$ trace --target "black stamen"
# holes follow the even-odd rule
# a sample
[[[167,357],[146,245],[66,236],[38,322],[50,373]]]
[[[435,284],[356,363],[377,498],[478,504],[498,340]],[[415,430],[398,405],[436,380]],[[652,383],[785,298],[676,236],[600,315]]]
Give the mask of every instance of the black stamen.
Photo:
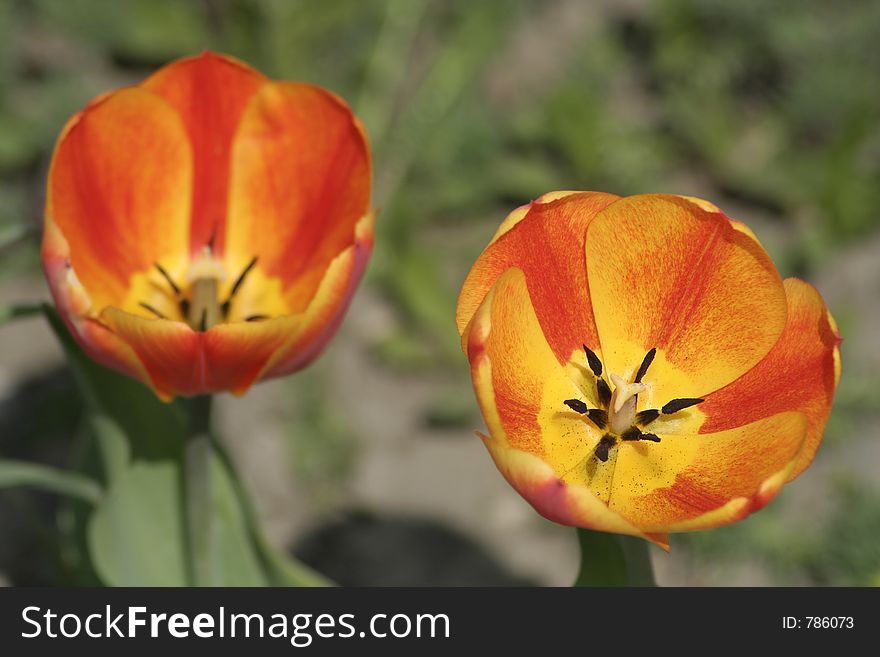
[[[635,422],[643,426],[645,426],[649,424],[659,417],[660,411],[656,409],[647,409],[637,413],[635,417]]]
[[[623,441],[635,441],[644,440],[654,442],[660,442],[660,438],[656,434],[650,433],[643,433],[637,426],[632,426],[619,436]]]
[[[672,414],[684,409],[700,403],[704,401],[703,399],[691,398],[682,398],[678,399],[673,399],[661,408],[663,414]]]
[[[206,245],[211,252],[213,252],[215,244],[217,232],[217,224],[216,222],[212,228],[212,231],[208,241],[207,241]]]
[[[200,320],[199,327],[199,331],[203,332],[207,330],[207,309],[203,309]]]
[[[258,259],[255,255],[243,270],[234,283],[229,295],[228,300],[231,300],[236,294],[247,276],[256,264]]]
[[[185,298],[181,298],[179,301],[179,306],[181,313],[182,317],[189,317],[190,301]]]
[[[603,371],[603,367],[601,362],[597,355],[585,345],[582,346],[586,354],[589,366],[596,377],[600,377]]]
[[[583,401],[575,399],[570,399],[562,402],[571,409],[577,413],[584,414],[588,412],[588,407]]]
[[[181,291],[168,272],[157,262],[153,264],[155,267],[169,285],[173,291],[175,295],[179,297],[181,295]]]
[[[646,373],[654,358],[656,354],[656,348],[651,348],[646,354],[638,370],[634,380],[635,383],[640,383],[643,377]]]
[[[614,446],[614,438],[607,434],[600,439],[600,440],[594,451],[595,456],[602,462],[607,462],[609,455],[609,448]]]
[[[607,428],[608,420],[608,415],[606,410],[598,409],[590,409],[587,413],[589,418],[598,428],[603,429]]]
[[[612,394],[610,388],[605,380],[601,378],[597,378],[597,388],[599,400],[602,406],[607,406],[610,402]]]
[[[257,321],[261,321],[269,319],[269,316],[260,314],[253,314],[255,315],[250,315],[245,318],[245,321],[250,322]]]
[[[257,257],[255,256],[246,266],[239,275],[232,287],[228,297],[221,305],[221,312],[224,317],[228,316],[232,300],[239,290],[245,279],[257,262]]]
[[[139,302],[140,306],[158,317],[158,318],[163,319],[168,319],[165,315],[158,310],[152,306],[148,304],[143,302]]]

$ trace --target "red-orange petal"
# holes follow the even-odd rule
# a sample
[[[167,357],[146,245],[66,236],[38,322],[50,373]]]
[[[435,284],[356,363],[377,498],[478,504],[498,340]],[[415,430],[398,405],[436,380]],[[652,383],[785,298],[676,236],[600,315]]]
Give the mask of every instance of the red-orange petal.
[[[814,287],[797,279],[790,278],[783,281],[789,306],[785,328],[778,341],[761,362],[734,382],[707,396],[699,408],[707,416],[701,432],[717,432],[788,410],[795,410],[804,414],[808,421],[807,439],[791,476],[796,476],[811,463],[819,446],[830,411],[839,375],[839,336],[833,319],[828,312],[821,297]]]
[[[371,181],[369,148],[362,126],[342,100],[324,89],[306,84],[273,82],[262,86],[253,97],[245,110],[232,147],[226,250],[233,271],[242,268],[256,255],[264,272],[281,280],[291,313],[301,312],[308,306],[330,262],[355,241],[355,225],[368,212]]]
[[[330,263],[309,305],[304,312],[297,316],[300,322],[295,331],[291,331],[284,343],[267,362],[260,376],[261,380],[286,375],[304,368],[321,353],[340,326],[359,282],[366,268],[373,246],[374,213],[370,212],[357,225],[355,243],[347,248]]]
[[[298,320],[294,317],[283,317],[261,322],[244,322],[218,325],[205,332],[196,332],[182,322],[140,317],[110,306],[101,313],[100,321],[132,349],[148,374],[150,384],[161,398],[168,400],[178,395],[189,396],[219,392],[229,390],[241,394],[253,383],[268,360],[284,343],[291,331],[295,330]]]
[[[649,537],[612,510],[591,491],[586,482],[566,482],[547,460],[565,459],[568,448],[591,438],[579,432],[585,426],[578,420],[557,420],[550,433],[541,419],[549,402],[551,415],[557,406],[565,410],[562,401],[578,394],[578,389],[568,378],[544,339],[530,302],[523,273],[516,269],[510,269],[499,277],[470,322],[466,333],[473,383],[483,415],[491,435],[481,437],[500,471],[514,488],[541,514],[553,521],[571,525],[640,536],[662,543],[662,536]]]
[[[103,325],[86,314],[91,307],[91,299],[68,264],[67,246],[54,224],[47,222],[43,246],[43,267],[57,310],[74,338],[84,351],[98,363],[149,384],[150,379],[133,350],[123,341]]]
[[[268,78],[240,61],[206,51],[199,56],[182,59],[165,66],[142,83],[141,87],[161,96],[178,112],[184,123],[192,149],[194,160],[194,174],[192,192],[192,220],[190,228],[190,247],[193,254],[214,238],[214,253],[223,253],[225,234],[223,227],[226,218],[231,144],[247,103]]]
[[[96,309],[124,301],[132,274],[151,268],[155,261],[181,259],[187,251],[192,173],[192,157],[186,134],[179,116],[163,99],[139,88],[127,88],[99,98],[68,122],[58,142],[49,173],[46,207],[46,223],[57,229],[55,252],[60,241],[66,243],[70,262]]]
[[[709,434],[681,435],[662,434],[660,443],[626,443],[619,448],[609,506],[633,524],[648,532],[669,532],[711,527],[737,521],[768,503],[779,490],[793,468],[805,441],[807,422],[803,413],[783,412],[741,426]]]
[[[745,373],[767,354],[784,329],[786,314],[785,292],[774,265],[760,244],[722,215],[675,196],[645,195],[623,198],[601,211],[588,226],[586,245],[586,266],[594,315],[606,369],[626,377],[637,368],[647,350],[658,348],[658,365],[650,371],[658,377],[655,388],[663,384],[662,370],[666,363],[680,373],[690,390],[676,390],[674,396],[699,397],[722,387]]]
[[[463,334],[474,313],[501,274],[513,266],[524,272],[530,296],[546,339],[559,361],[564,362],[585,343],[594,348],[598,344],[597,335],[587,292],[587,282],[583,256],[585,231],[595,215],[619,197],[610,194],[587,192],[552,193],[514,211],[504,222],[492,242],[479,257],[465,280],[459,297],[456,315],[459,333]]]

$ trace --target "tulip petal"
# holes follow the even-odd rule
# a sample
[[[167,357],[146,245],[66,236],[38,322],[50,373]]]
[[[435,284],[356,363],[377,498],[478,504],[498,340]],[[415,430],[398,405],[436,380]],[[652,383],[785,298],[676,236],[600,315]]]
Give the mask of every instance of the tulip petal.
[[[491,436],[482,438],[501,472],[521,495],[543,515],[554,521],[578,526],[643,536],[642,532],[610,510],[600,497],[609,493],[610,481],[603,475],[602,468],[613,470],[613,458],[591,473],[585,459],[598,463],[591,455],[601,435],[599,430],[565,408],[563,400],[583,393],[571,380],[550,349],[532,308],[523,271],[511,269],[500,276],[478,309],[468,328],[468,352],[476,394]]]
[[[192,219],[190,229],[190,248],[193,255],[213,239],[214,251],[223,253],[225,232],[221,229],[227,215],[228,178],[230,165],[229,156],[233,137],[248,101],[267,80],[263,75],[243,63],[231,58],[208,52],[198,56],[182,59],[162,68],[141,84],[142,88],[162,96],[181,116],[191,144],[194,158],[194,173],[192,193]]]
[[[226,230],[226,251],[231,270],[239,271],[256,255],[265,273],[282,281],[290,313],[302,312],[309,304],[330,262],[355,241],[355,225],[367,213],[371,186],[369,150],[362,126],[342,100],[323,89],[305,84],[272,82],[263,85],[253,97],[245,110],[232,147],[228,218]]]
[[[799,412],[784,412],[745,425],[714,433],[687,435],[662,434],[660,443],[628,443],[621,446],[618,455],[609,506],[644,531],[663,532],[701,528],[734,522],[765,505],[777,492],[794,466],[804,442],[807,426],[807,418]]]
[[[561,524],[635,536],[649,540],[668,551],[668,539],[664,533],[647,534],[618,514],[612,511],[585,486],[566,483],[557,478],[552,468],[533,454],[506,446],[493,438],[477,432],[502,474],[511,486],[545,518]]]
[[[370,212],[357,224],[355,243],[346,249],[329,264],[325,275],[307,309],[297,317],[301,320],[295,329],[289,333],[285,341],[266,364],[260,375],[261,379],[282,376],[304,368],[319,355],[340,326],[359,282],[364,272],[372,250],[373,243],[374,213]]]
[[[155,95],[138,88],[127,88],[99,98],[69,121],[58,142],[49,173],[45,219],[47,232],[57,231],[49,248],[57,256],[66,251],[73,268],[97,311],[110,304],[124,304],[132,275],[149,269],[160,259],[167,263],[183,261],[187,254],[192,170],[192,158],[189,144],[180,118],[166,102]]]
[[[69,263],[65,254],[67,245],[56,226],[47,223],[43,246],[43,266],[51,292],[60,316],[77,342],[90,357],[105,366],[149,384],[150,379],[133,350],[123,341],[99,322],[86,316],[93,303]]]
[[[547,341],[560,363],[567,362],[584,342],[592,347],[598,344],[597,335],[587,294],[587,282],[583,259],[584,235],[587,227],[595,215],[619,197],[610,194],[587,192],[554,192],[543,196],[529,205],[517,209],[505,220],[492,242],[479,257],[464,283],[459,297],[456,316],[459,332],[463,335],[471,318],[501,274],[513,266],[524,272],[530,296]]]
[[[217,325],[205,332],[196,332],[182,322],[144,318],[110,306],[101,315],[100,320],[132,349],[142,363],[149,377],[149,382],[161,398],[167,401],[178,395],[190,396],[230,390],[241,395],[256,379],[267,361],[281,346],[300,321],[297,317],[283,317],[261,322],[241,322]]]
[[[179,394],[190,395],[205,393],[205,365],[202,353],[199,334],[182,322],[141,317],[113,307],[108,307],[100,314],[100,321],[130,346],[143,364],[150,378],[150,382],[160,398],[167,401]]]
[[[840,358],[839,351],[840,337],[820,295],[811,285],[797,279],[790,278],[783,281],[788,303],[787,321],[781,337],[764,359],[740,378],[723,388],[708,395],[700,408],[706,417],[701,433],[721,431],[787,410],[801,411],[808,420],[807,439],[791,477],[795,477],[809,465],[818,449],[829,414],[839,376]]]
[[[645,381],[653,386],[656,398],[700,397],[738,378],[766,355],[783,330],[786,314],[785,292],[773,263],[758,242],[723,216],[676,196],[644,195],[621,199],[600,212],[587,228],[586,263],[592,305],[606,368],[625,377],[632,375],[648,349],[657,348],[657,357]],[[674,374],[663,381],[666,371]]]

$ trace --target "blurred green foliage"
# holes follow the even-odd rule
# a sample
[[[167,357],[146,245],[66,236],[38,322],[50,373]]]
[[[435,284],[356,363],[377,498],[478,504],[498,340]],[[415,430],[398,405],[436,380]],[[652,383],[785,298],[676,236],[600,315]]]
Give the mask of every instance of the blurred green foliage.
[[[374,147],[377,245],[367,281],[396,311],[391,326],[371,344],[376,365],[406,374],[431,372],[440,390],[424,417],[428,426],[468,428],[478,423],[453,323],[456,294],[467,270],[506,212],[551,189],[598,189],[620,193],[664,191],[698,194],[739,212],[758,229],[785,275],[812,276],[829,260],[880,229],[880,48],[880,5],[876,2],[673,0],[654,2],[351,0],[0,0],[0,235],[16,236],[22,227],[39,228],[43,182],[54,139],[66,119],[96,93],[138,80],[168,60],[209,48],[236,55],[274,77],[315,81],[346,97],[365,122]],[[779,580],[877,585],[880,565],[857,546],[875,542],[880,506],[877,496],[843,486],[833,494],[842,511],[822,531],[786,530],[775,505],[740,526],[677,541],[697,559],[764,558],[780,570]],[[319,373],[289,383],[300,402],[292,445],[299,473],[323,493],[337,485],[351,469],[351,440]],[[844,381],[825,449],[837,449],[880,405],[876,377]],[[4,246],[0,277],[37,268],[35,239]]]

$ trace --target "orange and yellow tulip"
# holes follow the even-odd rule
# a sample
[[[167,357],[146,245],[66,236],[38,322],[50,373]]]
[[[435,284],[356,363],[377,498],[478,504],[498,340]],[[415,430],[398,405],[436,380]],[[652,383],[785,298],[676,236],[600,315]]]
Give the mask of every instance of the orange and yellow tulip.
[[[239,61],[211,53],[172,62],[141,83],[99,96],[69,120],[58,139],[48,177],[42,261],[56,305],[75,339],[94,360],[149,384],[163,399],[229,390],[241,395],[256,381],[297,371],[317,357],[340,324],[372,250],[374,214],[370,211],[371,163],[364,127],[340,98],[311,84],[272,81]]]
[[[473,386],[490,435],[480,435],[504,478],[542,515],[562,524],[638,536],[668,548],[667,533],[709,528],[735,522],[761,508],[811,463],[819,446],[840,375],[839,334],[817,290],[799,279],[782,279],[752,230],[703,200],[667,195],[618,196],[585,192],[550,193],[508,215],[462,285],[456,320],[471,367]]]

